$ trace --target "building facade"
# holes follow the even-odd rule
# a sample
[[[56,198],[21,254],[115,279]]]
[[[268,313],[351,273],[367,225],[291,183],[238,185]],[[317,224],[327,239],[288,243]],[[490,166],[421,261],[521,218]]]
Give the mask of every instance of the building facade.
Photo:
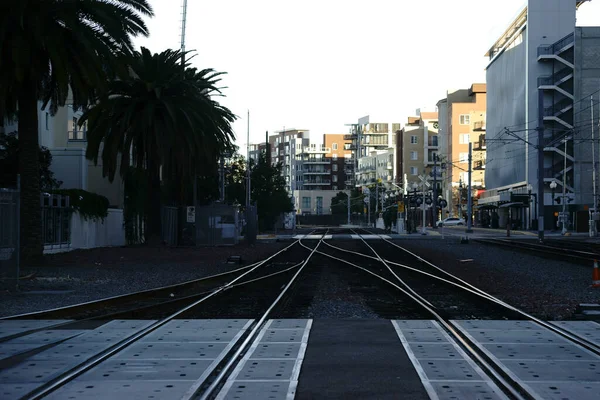
[[[479,203],[498,208],[500,226],[507,224],[510,205],[517,195],[526,198],[524,206],[512,211],[513,218],[522,227],[535,227],[538,214],[544,215],[545,229],[552,229],[556,223],[556,213],[562,210],[553,202],[554,190],[549,186],[554,181],[562,202],[568,201],[569,229],[587,231],[587,209],[594,206],[593,194],[591,140],[591,94],[597,93],[600,80],[600,33],[597,27],[575,28],[576,10],[584,1],[560,0],[549,1],[529,0],[525,8],[486,54],[490,59],[486,72],[488,88],[486,146],[487,155],[485,177],[487,189]],[[542,169],[538,168],[538,149],[542,143]],[[537,210],[537,201],[542,195],[546,206],[541,210]],[[543,191],[538,190],[539,180],[543,180]]]
[[[348,185],[352,181],[354,173],[354,161],[352,157],[352,152],[351,148],[352,142],[350,139],[346,139],[346,134],[323,134],[323,144],[325,148],[330,150],[330,152],[325,154],[325,157],[331,160],[331,190],[343,190],[351,188],[352,184]]]

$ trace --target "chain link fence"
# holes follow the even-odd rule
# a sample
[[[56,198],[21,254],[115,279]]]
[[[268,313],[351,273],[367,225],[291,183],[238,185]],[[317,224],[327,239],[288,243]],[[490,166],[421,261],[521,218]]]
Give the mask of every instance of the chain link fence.
[[[0,287],[5,288],[14,287],[18,287],[18,283],[20,263],[19,255],[20,209],[20,181],[18,178],[17,188],[0,188]]]

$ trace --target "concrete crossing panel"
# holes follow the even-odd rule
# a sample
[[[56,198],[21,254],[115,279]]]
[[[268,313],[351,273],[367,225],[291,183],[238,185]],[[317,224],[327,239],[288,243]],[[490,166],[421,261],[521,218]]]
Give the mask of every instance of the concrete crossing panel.
[[[536,398],[554,400],[562,400],[571,399],[578,400],[597,399],[600,379],[600,357],[593,353],[565,339],[559,335],[546,330],[527,329],[523,326],[515,326],[516,321],[479,321],[475,327],[471,321],[453,321],[453,323],[496,363],[502,366],[503,370]],[[595,332],[595,326],[586,324],[557,323],[558,326],[571,330]]]

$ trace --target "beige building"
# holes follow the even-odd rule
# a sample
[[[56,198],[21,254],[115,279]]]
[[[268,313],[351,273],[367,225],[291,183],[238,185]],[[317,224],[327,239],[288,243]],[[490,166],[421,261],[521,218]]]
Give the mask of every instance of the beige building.
[[[438,116],[437,112],[422,112],[419,116],[413,117],[409,117],[407,122],[399,134],[397,140],[397,183],[402,182],[405,173],[410,188],[415,183],[419,184],[421,182],[419,175],[425,174],[429,177],[433,169],[435,157],[438,156],[439,148],[438,125]],[[440,182],[437,187],[441,187],[441,181],[442,177],[438,175]]]
[[[448,200],[450,212],[456,212],[459,203],[458,190],[460,186],[465,187],[468,183],[468,174],[469,164],[468,160],[469,142],[472,146],[472,175],[471,182],[474,189],[485,189],[485,171],[486,149],[485,141],[486,119],[486,83],[474,83],[467,89],[448,91],[446,98],[439,101],[438,106],[443,105],[439,110],[445,114],[439,118],[439,128],[443,136],[440,141],[443,145],[444,153],[440,156],[446,163],[446,188],[444,194]],[[462,202],[466,204],[464,198]]]

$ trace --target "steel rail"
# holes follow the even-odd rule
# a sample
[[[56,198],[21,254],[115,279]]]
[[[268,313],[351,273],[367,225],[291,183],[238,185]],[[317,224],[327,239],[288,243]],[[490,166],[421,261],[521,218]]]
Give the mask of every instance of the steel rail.
[[[297,244],[301,244],[299,239],[281,250],[273,254],[227,284],[223,286],[199,300],[181,309],[169,316],[161,320],[155,322],[133,335],[116,343],[107,349],[85,361],[69,371],[37,388],[25,396],[29,399],[37,400],[42,398],[59,388],[118,352],[174,319],[180,315],[193,308],[210,298],[222,292],[248,274],[252,272],[273,258],[286,251],[293,246]]]
[[[593,352],[598,355],[600,355],[600,346],[575,333],[568,330],[544,321],[528,313],[513,306],[454,275],[444,270],[407,249],[398,245],[390,240],[378,235],[384,241],[393,246],[402,250],[416,258],[422,262],[432,267],[469,288],[479,293],[500,305],[501,305],[542,326],[567,339]]]
[[[146,309],[159,307],[186,301],[187,300],[191,300],[208,294],[219,288],[210,290],[196,294],[178,298],[160,303],[147,305],[142,307],[118,312],[102,316],[104,319],[117,317],[120,315],[135,312],[140,312]],[[303,261],[285,269],[262,276],[228,286],[225,291],[248,284],[273,277],[274,276],[288,272],[300,266],[304,261]],[[79,320],[75,322],[86,321],[84,320]]]
[[[320,245],[324,241],[325,233],[313,249],[309,249],[311,252],[288,283],[282,290],[274,301],[257,322],[242,344],[238,348],[234,355],[230,358],[227,364],[221,370],[219,374],[202,394],[199,400],[207,400],[230,374],[234,364],[238,363],[262,329],[269,315],[300,274]],[[204,382],[197,381],[182,397],[181,400],[188,400],[194,398]],[[297,241],[301,246],[305,247],[301,242],[302,238]]]
[[[442,317],[431,307],[421,300],[423,298],[419,295],[414,295],[400,286],[387,279],[380,276],[365,268],[348,261],[323,252],[316,252],[331,258],[337,261],[343,262],[356,268],[363,270],[395,287],[430,313],[441,325],[445,327],[447,331],[451,333],[454,338],[465,348],[472,358],[479,362],[480,366],[484,368],[486,373],[502,386],[504,390],[515,398],[520,400],[527,398],[531,398],[527,391],[511,379],[512,383],[507,382],[505,378],[496,371],[472,346],[466,339],[462,337],[456,329]],[[524,393],[528,393],[526,398],[512,386],[518,387]],[[379,257],[380,261],[385,264],[385,261]],[[368,248],[373,248],[367,244]],[[378,255],[374,250],[371,251]]]
[[[13,315],[10,316],[0,317],[0,321],[5,320],[23,319],[24,318],[31,317],[36,318],[48,313],[63,311],[73,308],[95,305],[99,305],[104,302],[111,302],[120,300],[124,300],[138,296],[153,293],[151,292],[173,289],[183,286],[190,285],[198,283],[226,275],[235,273],[252,267],[260,263],[262,261],[259,261],[252,264],[238,268],[234,270],[224,272],[180,283],[154,288],[141,290],[141,291],[127,293],[85,302],[45,310]],[[66,323],[53,325],[51,327],[52,328],[60,327]]]

